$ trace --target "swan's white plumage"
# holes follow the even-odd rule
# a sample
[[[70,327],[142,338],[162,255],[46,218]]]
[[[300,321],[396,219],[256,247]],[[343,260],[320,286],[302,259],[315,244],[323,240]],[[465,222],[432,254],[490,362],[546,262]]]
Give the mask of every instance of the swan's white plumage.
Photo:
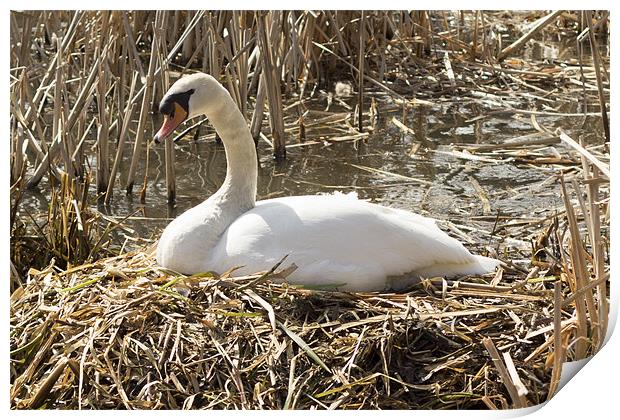
[[[342,284],[341,288],[351,290],[381,290],[392,285],[386,283],[387,276],[396,276],[414,272],[420,275],[447,275],[486,272],[493,268],[484,260],[472,259],[472,255],[456,240],[447,235],[437,227],[434,220],[411,213],[353,199],[334,196],[295,196],[256,202],[256,207],[243,214],[232,223],[204,262],[203,270],[210,268],[220,272],[234,266],[242,266],[242,274],[250,274],[274,265],[288,253],[287,262],[293,262],[299,267],[287,280],[292,283],[324,285]],[[453,266],[448,268],[447,257]]]
[[[208,116],[221,136],[226,148],[228,163],[227,176],[221,189],[203,203],[189,210],[171,222],[163,233],[158,245],[157,260],[161,265],[186,274],[209,271],[224,272],[235,266],[242,266],[235,273],[249,274],[268,269],[288,254],[287,263],[294,263],[299,267],[286,280],[292,283],[333,287],[337,285],[340,290],[364,291],[400,288],[426,276],[480,274],[494,270],[498,262],[490,258],[472,255],[462,244],[439,229],[434,220],[410,212],[369,203],[346,194],[287,197],[254,202],[257,175],[254,146],[244,120],[226,91],[211,76],[195,75],[180,80],[169,90],[193,88],[198,94],[189,104]],[[208,97],[219,99],[220,107],[213,107]],[[200,113],[194,109],[192,115]]]

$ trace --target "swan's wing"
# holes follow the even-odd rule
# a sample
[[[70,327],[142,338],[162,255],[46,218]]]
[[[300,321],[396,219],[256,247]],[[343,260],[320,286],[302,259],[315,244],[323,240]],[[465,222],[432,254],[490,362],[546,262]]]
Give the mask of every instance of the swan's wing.
[[[405,273],[433,273],[446,266],[446,274],[457,274],[459,266],[477,265],[477,260],[460,242],[452,238],[438,228],[434,220],[402,210],[388,208],[345,196],[296,196],[262,201],[231,224],[206,262],[217,271],[224,271],[233,266],[245,266],[244,272],[254,272],[267,269],[288,254],[287,262],[296,264],[299,268],[294,274],[303,282],[309,282],[311,278],[317,278],[315,282],[325,282],[345,278],[352,282],[370,282],[366,289],[377,289],[376,282],[385,280],[386,276],[401,275]],[[484,271],[479,267],[471,266],[468,271]]]

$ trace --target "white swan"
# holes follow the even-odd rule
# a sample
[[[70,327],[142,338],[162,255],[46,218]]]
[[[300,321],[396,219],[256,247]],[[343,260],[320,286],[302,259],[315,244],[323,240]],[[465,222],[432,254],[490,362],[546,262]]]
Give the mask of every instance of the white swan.
[[[160,103],[160,111],[164,116],[164,123],[155,137],[156,142],[168,137],[183,120],[205,114],[222,138],[227,158],[227,172],[222,187],[204,202],[180,215],[167,226],[158,242],[157,261],[161,266],[186,274],[213,271],[222,273],[236,266],[242,266],[235,274],[250,274],[269,269],[288,254],[287,263],[294,263],[299,267],[286,279],[290,283],[353,291],[378,291],[410,285],[421,277],[481,274],[493,271],[499,262],[487,257],[472,255],[462,244],[439,229],[434,220],[407,211],[389,208],[359,200],[349,195],[301,196],[278,198],[255,202],[257,177],[257,156],[253,140],[245,120],[227,90],[210,75],[200,73],[180,78],[169,90]]]

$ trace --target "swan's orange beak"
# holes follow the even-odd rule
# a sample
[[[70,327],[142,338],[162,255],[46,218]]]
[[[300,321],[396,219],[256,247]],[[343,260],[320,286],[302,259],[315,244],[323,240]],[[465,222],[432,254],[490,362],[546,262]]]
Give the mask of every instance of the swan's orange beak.
[[[174,105],[174,112],[169,115],[164,115],[164,121],[159,131],[155,134],[154,139],[155,143],[159,143],[166,138],[186,119],[188,115],[181,105],[175,102]]]

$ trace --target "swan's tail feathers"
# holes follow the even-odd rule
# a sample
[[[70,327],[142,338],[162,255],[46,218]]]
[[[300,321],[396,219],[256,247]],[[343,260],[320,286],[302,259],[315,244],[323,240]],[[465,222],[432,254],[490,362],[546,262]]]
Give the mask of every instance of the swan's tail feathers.
[[[447,277],[469,275],[480,275],[493,272],[499,264],[499,260],[488,257],[478,255],[474,255],[472,261],[464,263],[440,264],[428,267],[417,271],[417,274],[423,277],[434,277],[436,276]]]
[[[489,273],[495,271],[498,266],[500,262],[499,260],[492,258],[478,255],[474,255],[480,267],[481,271],[473,274],[484,274]]]

